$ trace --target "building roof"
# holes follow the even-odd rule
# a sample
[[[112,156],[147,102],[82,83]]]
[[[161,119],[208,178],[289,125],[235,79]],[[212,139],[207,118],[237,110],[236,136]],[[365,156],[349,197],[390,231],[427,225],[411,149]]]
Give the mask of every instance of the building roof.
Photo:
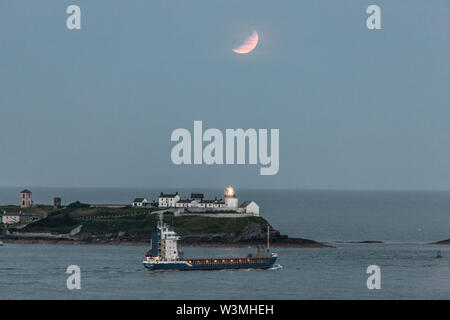
[[[204,198],[204,194],[202,193],[191,193],[191,199],[202,199]]]
[[[200,203],[214,203],[217,201],[215,200],[201,200]]]
[[[32,192],[27,189],[25,189],[19,193],[23,193],[32,194]]]
[[[174,197],[178,196],[178,192],[177,192],[174,194],[164,194],[162,191],[159,197],[162,198],[176,198]]]
[[[16,213],[1,213],[1,216],[19,216],[22,214]]]
[[[37,212],[23,212],[22,215],[25,216],[42,216],[42,214]]]
[[[15,212],[11,213],[0,213],[1,216],[42,216],[42,214],[38,212]]]
[[[133,202],[142,202],[146,201],[147,203],[147,199],[145,198],[135,198]]]
[[[240,205],[240,208],[245,208],[246,207],[253,202],[255,201],[246,201],[244,202]]]
[[[178,203],[190,203],[194,200],[189,199],[185,199],[183,200],[179,200]]]
[[[211,203],[222,204],[226,203],[222,200],[218,200],[217,199],[213,200],[201,200],[200,203]]]

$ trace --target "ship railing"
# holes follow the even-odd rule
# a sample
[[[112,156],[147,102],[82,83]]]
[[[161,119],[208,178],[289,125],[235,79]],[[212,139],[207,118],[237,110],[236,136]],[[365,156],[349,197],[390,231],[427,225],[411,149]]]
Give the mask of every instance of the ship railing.
[[[222,258],[194,259],[189,259],[184,261],[186,261],[190,264],[195,265],[229,265],[236,264],[255,263],[259,264],[264,263],[267,259],[267,257],[256,257],[248,258],[250,257],[246,258]]]

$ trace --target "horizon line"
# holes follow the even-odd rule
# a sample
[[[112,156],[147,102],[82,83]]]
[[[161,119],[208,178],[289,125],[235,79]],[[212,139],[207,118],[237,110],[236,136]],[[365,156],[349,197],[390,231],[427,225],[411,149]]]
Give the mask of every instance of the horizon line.
[[[303,187],[299,188],[291,187],[249,187],[243,186],[241,187],[234,185],[234,188],[244,190],[279,190],[302,191],[328,191],[367,192],[450,192],[450,189],[428,189],[406,188],[395,188],[397,189],[389,188],[384,189],[376,188],[362,188],[358,189],[346,188],[313,188]],[[50,186],[26,185],[24,186],[0,186],[0,188],[15,188],[19,189],[22,188],[26,189],[37,188],[43,188],[86,189],[90,188],[93,189],[160,189],[169,189],[173,190],[182,189],[217,189],[226,188],[226,186],[222,187],[200,186],[194,186],[188,187],[180,186],[176,187],[158,186]]]

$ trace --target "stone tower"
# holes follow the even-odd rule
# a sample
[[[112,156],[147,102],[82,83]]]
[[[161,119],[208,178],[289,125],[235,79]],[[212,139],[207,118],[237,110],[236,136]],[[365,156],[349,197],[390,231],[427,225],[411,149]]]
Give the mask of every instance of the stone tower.
[[[23,208],[27,208],[32,207],[33,203],[32,198],[32,192],[27,189],[26,189],[20,192],[20,207]]]
[[[60,208],[61,206],[61,204],[62,202],[60,197],[54,197],[53,202],[54,204],[53,205],[55,209]]]

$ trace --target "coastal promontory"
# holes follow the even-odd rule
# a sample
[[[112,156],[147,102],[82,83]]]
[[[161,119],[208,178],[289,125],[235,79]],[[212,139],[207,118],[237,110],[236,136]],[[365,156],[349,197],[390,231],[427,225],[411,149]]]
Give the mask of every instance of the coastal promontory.
[[[1,237],[4,242],[49,243],[114,244],[146,244],[150,242],[151,231],[155,228],[158,218],[158,213],[164,213],[164,222],[172,226],[177,234],[181,236],[180,245],[191,246],[239,246],[262,245],[266,243],[267,235],[267,226],[269,226],[271,245],[275,247],[305,247],[314,248],[330,246],[326,244],[307,239],[287,237],[271,226],[263,217],[215,217],[198,215],[194,216],[177,216],[170,212],[154,208],[135,208],[130,206],[118,208],[104,207],[98,207],[76,202],[65,207],[56,209],[43,206],[35,209],[40,210],[46,218],[20,226],[2,226]]]

